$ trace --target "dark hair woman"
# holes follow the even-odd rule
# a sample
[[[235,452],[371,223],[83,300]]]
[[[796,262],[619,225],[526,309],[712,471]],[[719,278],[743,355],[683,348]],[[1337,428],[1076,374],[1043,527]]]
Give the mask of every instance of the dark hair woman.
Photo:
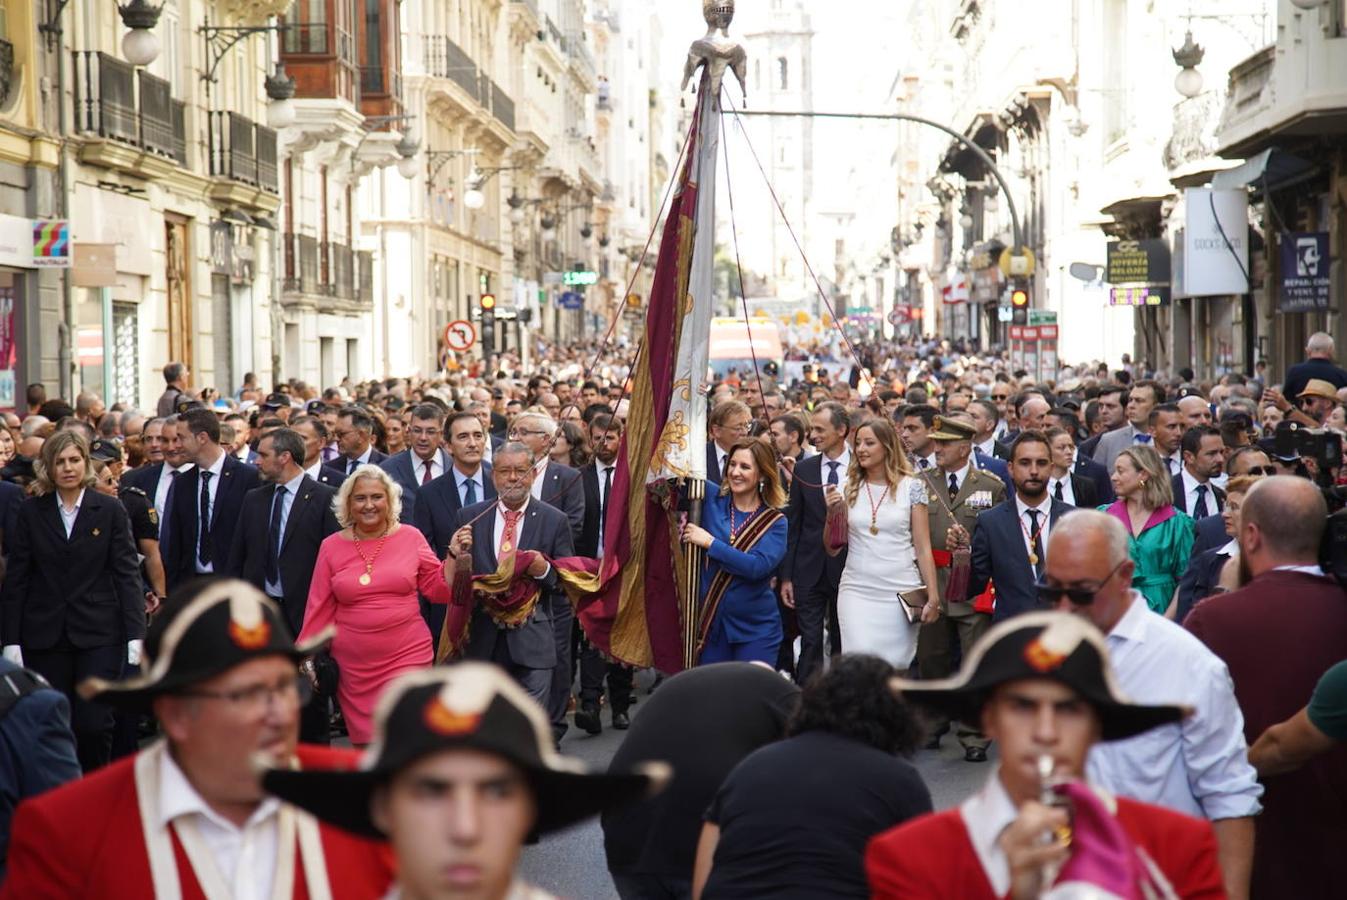
[[[784,632],[771,582],[785,553],[788,526],[781,510],[787,500],[773,452],[762,440],[744,439],[730,447],[720,493],[705,500],[702,528],[690,523],[683,525],[682,540],[705,548],[708,555],[702,582],[703,611],[699,625],[699,664],[733,660],[775,663]]]
[[[694,895],[703,898],[770,898],[869,897],[862,861],[866,845],[873,836],[932,809],[931,795],[915,767],[904,759],[920,744],[920,729],[912,712],[888,685],[898,672],[881,658],[865,655],[844,655],[807,684],[783,741],[767,745],[748,756],[728,775],[706,813],[694,870]]]

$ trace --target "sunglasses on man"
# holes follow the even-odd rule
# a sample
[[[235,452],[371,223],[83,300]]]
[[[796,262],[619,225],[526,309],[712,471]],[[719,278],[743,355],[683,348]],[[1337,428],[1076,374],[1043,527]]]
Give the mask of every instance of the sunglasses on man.
[[[1081,607],[1092,605],[1097,595],[1129,559],[1125,558],[1096,586],[1092,588],[1078,587],[1060,587],[1051,585],[1041,580],[1035,583],[1035,588],[1038,598],[1043,604],[1055,607],[1060,603],[1061,598],[1064,594],[1074,606]]]

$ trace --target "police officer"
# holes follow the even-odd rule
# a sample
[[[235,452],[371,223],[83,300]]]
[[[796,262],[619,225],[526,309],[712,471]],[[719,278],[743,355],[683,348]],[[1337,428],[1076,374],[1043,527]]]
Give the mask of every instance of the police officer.
[[[126,509],[131,522],[133,539],[142,560],[141,567],[147,602],[147,614],[154,614],[166,594],[164,570],[159,550],[159,517],[152,500],[143,489],[119,482],[124,460],[122,450],[114,441],[98,439],[91,444],[90,459],[104,464],[111,476],[110,481],[100,476],[97,489],[111,496],[116,496]]]
[[[969,566],[968,552],[979,514],[1005,500],[1005,487],[1000,478],[973,465],[971,458],[976,429],[971,421],[937,415],[929,439],[934,442],[936,466],[921,473],[929,496],[928,513],[932,553],[936,568],[944,614],[934,622],[919,626],[917,660],[922,679],[948,678],[952,670],[952,647],[957,643],[965,655],[990,626],[991,613],[976,611],[974,603],[950,596],[947,587],[955,566]],[[956,734],[969,761],[985,761],[988,741],[973,724],[959,723]],[[938,746],[939,738],[949,727],[948,719],[935,723],[931,745]]]

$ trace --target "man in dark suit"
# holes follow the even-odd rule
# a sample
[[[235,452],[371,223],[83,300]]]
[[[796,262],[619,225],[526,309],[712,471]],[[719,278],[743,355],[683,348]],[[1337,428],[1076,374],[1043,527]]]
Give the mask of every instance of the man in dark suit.
[[[478,417],[468,411],[450,415],[445,429],[448,436],[451,464],[446,472],[421,489],[415,511],[414,522],[438,557],[443,559],[448,551],[453,534],[458,529],[457,517],[461,508],[497,498],[490,467],[481,460],[487,437]],[[421,608],[434,642],[438,643],[446,613],[445,606],[422,599]]]
[[[333,477],[342,481],[361,464],[381,464],[388,457],[373,446],[373,417],[361,407],[349,406],[343,408],[338,415],[336,429],[333,435],[336,439],[340,455],[325,466],[332,471]]]
[[[848,411],[841,404],[830,401],[819,405],[810,418],[810,441],[819,453],[797,463],[791,483],[787,512],[788,530],[787,549],[780,569],[781,597],[784,604],[795,609],[801,637],[800,657],[796,666],[796,681],[803,685],[823,665],[825,620],[829,622],[830,656],[840,651],[840,634],[835,619],[838,585],[845,562],[845,550],[831,558],[824,551],[823,531],[826,518],[825,492],[832,486],[841,491],[845,485],[851,455],[849,441],[850,432]]]
[[[1196,520],[1219,515],[1225,504],[1225,493],[1211,481],[1223,472],[1225,453],[1224,442],[1218,429],[1210,425],[1191,428],[1184,433],[1181,442],[1183,464],[1179,473],[1173,476],[1171,483],[1174,498],[1173,505]]]
[[[995,456],[989,456],[974,448],[972,460],[976,468],[987,472],[1001,479],[1003,484],[1006,488],[1007,495],[1013,493],[1014,485],[1009,468],[1005,461]]]
[[[165,541],[161,549],[170,596],[177,587],[199,575],[211,574],[227,565],[245,495],[259,484],[258,470],[234,459],[219,445],[219,421],[213,412],[203,408],[189,410],[181,416],[177,428],[185,455],[196,465],[194,469],[179,476],[172,488],[167,505]]]
[[[1252,577],[1243,588],[1196,607],[1183,624],[1226,664],[1243,717],[1245,739],[1251,746],[1265,729],[1298,713],[1327,669],[1347,657],[1347,592],[1334,580],[1323,575],[1318,563],[1327,514],[1326,503],[1314,482],[1293,475],[1263,478],[1248,491],[1240,512],[1238,539],[1242,569]],[[1347,746],[1339,746],[1296,771],[1265,780],[1262,811],[1254,820],[1251,897],[1307,897],[1336,895],[1341,886],[1335,858],[1347,836],[1347,819],[1342,814],[1341,798],[1347,783]],[[1269,660],[1275,660],[1275,674],[1269,670]]]
[[[1016,438],[1011,447],[1011,470],[1016,492],[1003,503],[979,515],[972,539],[970,598],[985,592],[989,580],[994,583],[996,594],[994,621],[1000,621],[1019,613],[1040,608],[1035,584],[1042,574],[1046,559],[1047,541],[1052,529],[1075,508],[1051,499],[1047,489],[1050,469],[1050,446],[1042,432],[1024,431]]]
[[[293,634],[298,634],[302,627],[309,586],[322,541],[340,529],[331,505],[336,490],[313,481],[300,466],[305,453],[303,440],[294,430],[283,428],[272,431],[258,442],[257,453],[259,475],[265,484],[246,493],[226,572],[253,584],[278,603]],[[301,741],[324,744],[329,742],[327,697],[314,697],[301,712]]]
[[[717,404],[708,414],[708,430],[711,438],[706,445],[706,478],[709,483],[719,486],[725,467],[727,457],[734,444],[748,436],[752,420],[752,414],[748,406],[740,401],[730,399]]]
[[[498,498],[460,509],[450,551],[459,572],[469,571],[478,576],[496,573],[501,554],[515,550],[536,550],[549,559],[573,556],[573,545],[566,516],[546,503],[536,502],[530,491],[534,470],[533,454],[525,445],[508,441],[497,454],[492,476]],[[508,671],[549,714],[557,742],[566,729],[565,717],[569,691],[560,697],[553,689],[555,670],[563,666],[569,671],[569,660],[561,657],[556,634],[565,633],[565,650],[569,650],[571,612],[556,572],[546,559],[538,557],[525,574],[539,584],[542,592],[522,625],[503,628],[480,604],[472,611],[464,658],[493,662]],[[553,622],[553,616],[564,609],[564,623]]]
[[[623,425],[621,420],[608,414],[599,414],[592,419],[589,427],[590,443],[595,455],[594,461],[581,470],[586,500],[586,515],[581,540],[576,546],[577,556],[602,559],[607,509],[615,475]],[[606,661],[598,650],[580,634],[579,668],[580,692],[575,718],[576,726],[591,734],[601,733],[600,704],[606,678],[611,721],[616,730],[626,730],[630,724],[628,713],[632,695],[633,669],[619,663]]]
[[[1093,460],[1098,445],[1105,434],[1127,425],[1126,409],[1129,401],[1129,391],[1121,385],[1104,385],[1094,401],[1094,421],[1099,429],[1078,446],[1078,458],[1088,458]],[[1106,466],[1104,471],[1112,473]]]
[[[387,458],[379,464],[402,489],[402,520],[407,523],[414,522],[414,510],[419,489],[447,471],[451,464],[449,454],[443,447],[445,412],[434,403],[422,403],[412,409],[410,425],[407,430],[408,448]]]
[[[321,417],[313,415],[303,415],[295,418],[289,426],[303,439],[305,450],[305,457],[301,465],[307,475],[317,483],[331,488],[335,491],[345,479],[344,471],[329,470],[323,461],[323,450],[328,445],[329,435],[326,425]]]
[[[1093,485],[1093,491],[1095,499],[1094,506],[1110,503],[1116,498],[1111,481],[1111,473],[1100,464],[1096,462],[1085,453],[1082,448],[1077,448],[1075,464],[1073,470],[1073,475],[1088,481]],[[1085,506],[1079,502],[1076,506]]]

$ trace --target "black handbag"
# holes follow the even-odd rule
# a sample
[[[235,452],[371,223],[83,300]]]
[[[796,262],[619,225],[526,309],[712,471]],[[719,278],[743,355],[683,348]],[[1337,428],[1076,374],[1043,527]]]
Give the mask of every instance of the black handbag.
[[[335,660],[327,650],[317,654],[313,659],[315,687],[315,694],[320,697],[335,698],[339,681],[340,673],[339,667]]]

